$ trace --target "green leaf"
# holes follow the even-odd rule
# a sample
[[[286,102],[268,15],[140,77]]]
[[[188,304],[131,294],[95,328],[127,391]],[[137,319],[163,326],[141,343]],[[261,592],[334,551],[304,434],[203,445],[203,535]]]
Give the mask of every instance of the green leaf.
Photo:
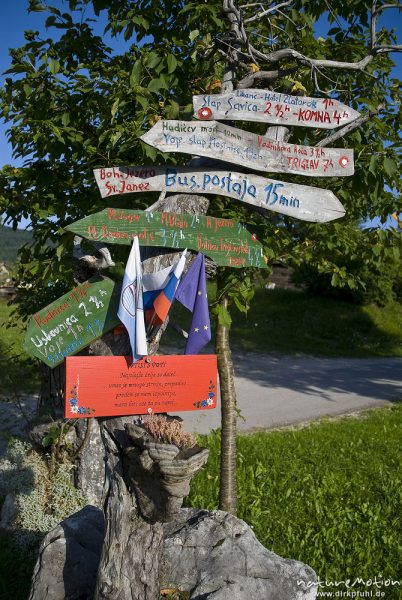
[[[172,100],[171,100],[169,104],[166,109],[166,114],[167,118],[171,119],[175,119],[179,115],[180,109],[180,107],[178,103]]]
[[[126,41],[130,39],[133,33],[134,27],[134,23],[129,23],[124,33],[124,38]]]
[[[62,256],[65,251],[65,247],[61,244],[57,246],[56,251],[56,255],[59,261],[60,261]]]
[[[66,126],[68,126],[70,122],[70,115],[67,111],[66,113],[63,113],[61,120],[63,125]]]
[[[169,85],[164,75],[162,75],[158,78],[152,79],[148,85],[148,90],[151,92],[158,93],[162,89],[169,89]]]
[[[161,62],[162,58],[155,52],[152,52],[148,55],[147,60],[147,66],[150,68],[154,68]]]
[[[142,143],[146,156],[152,160],[155,160],[158,150],[153,147],[147,144],[143,143]]]
[[[123,131],[118,131],[114,133],[113,134],[111,137],[111,143],[113,147],[116,145],[116,144],[121,138],[123,134]]]
[[[174,72],[178,64],[178,62],[174,55],[173,54],[169,54],[167,58],[168,72],[170,74]]]
[[[60,68],[60,64],[58,60],[51,58],[49,62],[49,67],[50,71],[52,74],[56,74],[59,72]]]
[[[245,303],[245,299],[244,298],[240,299],[237,295],[233,297],[233,300],[238,310],[243,313],[247,313],[249,308],[249,307],[248,303]],[[241,301],[242,299],[243,301],[243,302]]]
[[[377,155],[373,154],[372,155],[370,159],[369,169],[369,173],[370,171],[373,175],[377,175],[377,168],[378,160]]]
[[[232,319],[228,310],[223,305],[219,304],[218,304],[216,308],[219,324],[227,328],[230,328],[232,321]]]
[[[197,38],[198,37],[200,33],[198,29],[191,31],[189,37],[191,42],[193,42],[195,38]]]
[[[42,12],[47,10],[47,7],[42,4],[39,0],[29,0],[29,3],[28,12]]]
[[[398,167],[395,161],[389,157],[385,157],[384,160],[383,164],[385,172],[391,177],[398,171]]]
[[[116,98],[112,106],[111,111],[112,118],[114,118],[117,112],[119,106],[120,100],[120,98]]]
[[[334,272],[331,279],[331,285],[335,287],[339,284],[339,276],[337,272]]]
[[[130,86],[133,87],[140,84],[141,78],[143,71],[142,65],[141,61],[137,60],[134,64],[130,75]]]
[[[149,103],[148,99],[144,96],[141,95],[137,95],[136,98],[137,102],[140,104],[144,111],[148,108]]]

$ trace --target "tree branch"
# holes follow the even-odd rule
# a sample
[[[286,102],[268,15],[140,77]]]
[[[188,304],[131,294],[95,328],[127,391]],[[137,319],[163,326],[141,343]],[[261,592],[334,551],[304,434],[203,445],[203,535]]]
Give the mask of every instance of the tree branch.
[[[269,71],[258,71],[254,73],[248,73],[244,78],[239,81],[237,85],[238,89],[243,89],[251,87],[257,82],[271,82],[279,78],[289,75],[293,74],[297,71],[297,67],[293,67],[288,69],[280,69]]]
[[[402,9],[402,3],[388,4],[384,4],[377,7],[377,0],[373,0],[372,4],[371,15],[371,45],[373,49],[376,44],[376,36],[377,38],[376,31],[377,19],[380,14],[385,10],[394,8],[398,9]]]
[[[383,10],[391,8],[401,8],[400,3],[392,4],[388,4],[376,7],[376,0],[374,0],[372,7],[371,42],[372,46],[367,55],[358,61],[354,62],[349,62],[326,59],[314,59],[304,55],[293,48],[286,48],[270,53],[264,53],[258,50],[251,44],[245,31],[240,10],[235,6],[235,0],[223,0],[224,10],[232,20],[236,26],[231,29],[240,44],[247,46],[247,51],[248,55],[253,61],[258,60],[267,63],[278,63],[288,60],[293,60],[301,64],[309,66],[314,69],[321,68],[342,69],[346,70],[363,71],[377,54],[402,50],[402,46],[389,44],[383,45],[375,45],[376,37],[376,20],[378,16]],[[265,10],[264,14],[278,7],[282,5]],[[289,1],[282,4],[288,5]],[[245,23],[250,21],[246,20]]]
[[[262,12],[258,13],[253,16],[246,19],[245,18],[244,24],[248,24],[258,19],[260,19],[269,14],[281,8],[288,6],[294,0],[286,0],[286,1],[282,3],[264,10]]]

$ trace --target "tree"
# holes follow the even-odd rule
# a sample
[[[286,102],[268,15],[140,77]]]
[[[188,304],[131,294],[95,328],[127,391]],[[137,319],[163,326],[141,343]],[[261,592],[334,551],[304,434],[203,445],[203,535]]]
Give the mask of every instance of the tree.
[[[139,136],[160,118],[192,118],[191,96],[195,93],[219,91],[222,80],[236,87],[264,87],[288,93],[320,96],[328,94],[359,110],[363,115],[359,122],[328,135],[301,127],[292,129],[291,142],[314,145],[336,145],[355,148],[356,170],[354,177],[316,180],[313,185],[330,188],[346,206],[346,218],[326,225],[307,224],[276,214],[262,216],[221,198],[213,201],[210,212],[250,223],[259,231],[269,259],[280,258],[291,264],[307,264],[331,278],[332,285],[356,288],[365,284],[359,273],[349,268],[358,254],[368,267],[380,271],[390,256],[399,257],[401,240],[392,232],[366,231],[363,245],[355,242],[356,223],[367,217],[385,216],[400,210],[398,169],[400,150],[398,135],[401,111],[398,99],[399,81],[392,77],[391,51],[400,51],[395,32],[378,27],[379,18],[385,11],[398,13],[401,4],[357,0],[334,6],[325,1],[291,0],[240,4],[234,0],[199,2],[155,2],[148,0],[69,0],[70,12],[65,13],[32,0],[29,9],[48,12],[47,28],[61,32],[59,40],[42,39],[36,31],[25,32],[26,45],[11,51],[11,64],[1,96],[1,116],[8,124],[15,157],[24,160],[22,168],[4,167],[0,175],[0,208],[14,228],[21,216],[32,218],[35,244],[21,253],[20,279],[35,286],[21,297],[20,310],[26,317],[70,286],[73,266],[70,256],[71,236],[62,230],[65,225],[104,207],[94,184],[91,168],[123,164],[165,163],[167,157],[139,141]],[[230,427],[225,454],[229,483],[220,506],[235,512],[235,402],[229,344],[231,305],[244,312],[248,311],[254,287],[254,273],[220,271],[216,310],[218,317],[218,349],[226,355],[220,367]],[[125,50],[113,52],[93,30],[84,10],[91,6],[97,16],[105,10],[108,32],[125,43]],[[150,202],[148,197],[126,196],[119,200],[120,206],[144,207]],[[316,31],[318,19],[329,21],[325,33]],[[247,123],[247,129],[263,134],[262,125]],[[185,160],[173,153],[167,159],[172,164]],[[311,180],[292,176],[292,181],[312,185]],[[123,257],[118,250],[114,250],[114,259]]]

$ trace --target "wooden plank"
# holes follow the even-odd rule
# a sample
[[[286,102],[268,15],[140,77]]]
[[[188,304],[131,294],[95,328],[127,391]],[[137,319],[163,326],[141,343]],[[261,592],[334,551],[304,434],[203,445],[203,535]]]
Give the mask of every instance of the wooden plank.
[[[213,158],[264,171],[281,172],[310,176],[348,176],[354,174],[353,150],[338,148],[322,148],[286,143],[255,134],[214,121],[210,121],[206,123],[171,120],[157,122],[141,139],[145,142],[163,152],[176,152]]]
[[[193,96],[193,104],[195,117],[202,120],[237,120],[254,121],[284,125],[292,125],[328,129],[332,129],[353,122],[361,115],[356,110],[343,104],[338,101],[327,98],[316,98],[296,96],[258,89],[243,89],[223,94],[209,95],[199,95]]]
[[[217,391],[217,355],[170,355],[168,356],[151,356],[141,359],[132,366],[130,357],[114,356],[70,357],[66,359],[66,377],[65,418],[79,418],[172,412],[212,409],[216,407]]]
[[[27,329],[24,344],[24,348],[30,355],[38,358],[50,367],[54,367],[64,361],[65,357],[75,354],[120,323],[117,314],[120,296],[120,285],[105,277],[97,276],[79,285],[31,317]]]
[[[66,229],[88,239],[110,243],[131,245],[133,237],[138,236],[140,245],[176,248],[187,248],[202,252],[211,258],[220,266],[239,267],[251,267],[266,268],[262,246],[252,234],[240,223],[233,220],[221,219],[209,216],[176,213],[139,211],[126,209],[108,208],[69,225]]]
[[[195,170],[183,167],[128,167],[121,166],[93,170],[102,197],[131,193],[140,193],[158,191],[181,193],[196,193],[220,195],[233,198],[250,205],[291,216],[303,220],[313,222],[327,222],[341,217],[346,213],[341,203],[330,190],[289,183],[254,175],[220,170]]]

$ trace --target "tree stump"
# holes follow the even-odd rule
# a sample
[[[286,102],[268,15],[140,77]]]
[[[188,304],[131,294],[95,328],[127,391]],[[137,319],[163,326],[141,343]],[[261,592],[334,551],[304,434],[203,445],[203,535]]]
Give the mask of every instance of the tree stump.
[[[98,448],[97,455],[92,457],[99,467],[104,462],[105,470],[97,468],[99,481],[91,483],[99,504],[105,511],[106,531],[96,585],[95,600],[159,600],[159,569],[163,540],[163,523],[171,520],[181,507],[183,499],[188,494],[191,477],[206,463],[208,451],[199,447],[183,450],[171,445],[159,443],[152,439],[143,428],[135,425],[136,416],[114,419],[98,419],[103,444],[96,443],[92,438],[100,436],[98,428],[88,428],[84,450],[88,455],[78,468],[77,481],[83,480],[91,457],[91,449]],[[200,195],[176,195],[158,200],[149,210],[183,213],[206,214],[210,200]],[[130,355],[128,336],[124,332],[119,338],[109,333],[89,346],[89,353],[96,355]],[[141,248],[144,274],[154,272],[172,264],[178,254],[168,249]],[[95,268],[101,269],[107,266],[101,259],[86,261],[82,255],[77,279],[84,280],[90,276]],[[161,336],[168,323],[168,318],[155,337],[149,343],[149,354],[157,354]],[[206,267],[211,273],[217,267],[209,260]],[[98,493],[103,486],[103,494]],[[187,269],[191,259],[189,255]]]
[[[163,539],[163,524],[173,519],[181,507],[184,496],[188,494],[191,477],[204,465],[208,457],[208,450],[199,447],[183,450],[169,444],[158,443],[142,428],[119,418],[105,420],[102,424],[102,436],[107,453],[106,472],[108,484],[105,515],[106,530],[96,585],[95,600],[124,600],[157,600],[159,596],[159,573]]]

